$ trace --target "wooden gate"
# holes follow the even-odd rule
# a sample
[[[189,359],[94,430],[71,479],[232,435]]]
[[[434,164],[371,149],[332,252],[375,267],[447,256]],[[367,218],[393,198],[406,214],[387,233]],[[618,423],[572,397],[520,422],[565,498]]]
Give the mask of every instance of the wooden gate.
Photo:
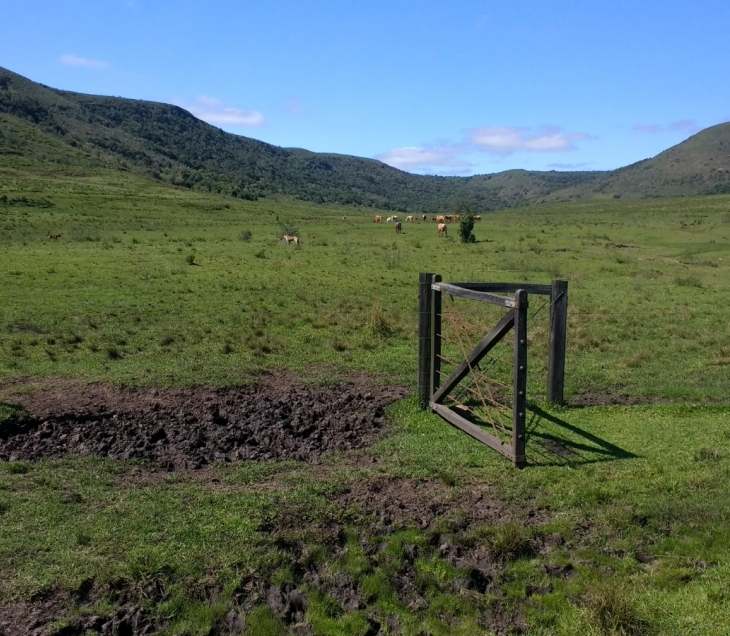
[[[547,399],[553,403],[562,403],[563,397],[567,303],[567,281],[553,281],[551,285],[504,283],[443,283],[439,275],[422,273],[419,278],[419,368],[418,389],[421,408],[429,408],[451,424],[506,456],[518,466],[526,464],[526,440],[528,348],[528,311],[530,295],[550,296],[550,319],[547,376]],[[466,327],[473,327],[456,306],[456,298],[479,302],[494,308],[487,324],[477,318],[478,342]],[[499,347],[502,355],[494,350]]]

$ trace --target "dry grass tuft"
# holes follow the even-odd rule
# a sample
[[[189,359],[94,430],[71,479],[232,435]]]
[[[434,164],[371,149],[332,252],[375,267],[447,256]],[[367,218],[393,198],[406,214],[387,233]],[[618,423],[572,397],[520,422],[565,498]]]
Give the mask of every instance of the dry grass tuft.
[[[590,621],[594,628],[606,636],[640,636],[649,633],[649,623],[638,614],[634,605],[623,587],[613,580],[597,585],[584,596],[583,600]]]

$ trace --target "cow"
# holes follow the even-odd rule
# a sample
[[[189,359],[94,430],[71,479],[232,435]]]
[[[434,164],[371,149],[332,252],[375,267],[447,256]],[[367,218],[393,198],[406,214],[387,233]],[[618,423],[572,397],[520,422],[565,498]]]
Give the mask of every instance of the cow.
[[[375,216],[373,223],[380,223],[383,221],[383,217],[380,215]]]
[[[427,219],[427,215],[425,214],[423,214],[422,219],[425,222]]]
[[[391,216],[386,218],[386,223],[394,222],[394,218],[396,217]]]
[[[50,235],[46,235],[48,239],[53,239],[51,240],[57,241],[63,235],[59,234],[53,235],[48,234]]]
[[[343,216],[342,219],[343,221],[347,221],[347,216]]]
[[[446,236],[448,236],[447,229],[447,225],[443,222],[438,224],[438,231],[439,237]]]
[[[296,247],[300,245],[300,240],[299,236],[295,235],[292,235],[284,234],[282,238],[288,245],[293,243]]]
[[[475,215],[474,218],[475,221],[481,221],[482,219],[481,215]]]
[[[453,215],[444,215],[444,222],[447,221],[451,222],[454,220]]]
[[[447,217],[443,215],[439,215],[435,217],[435,221],[440,224],[444,224],[446,222],[447,218]]]
[[[461,216],[459,215],[454,215],[453,220],[458,222],[459,221],[461,220]]]
[[[397,234],[400,234],[402,230],[402,225],[400,221],[396,221],[395,224],[395,229]]]
[[[415,223],[416,221],[416,220],[415,216],[409,215],[411,216],[407,216],[405,220],[407,222],[411,222]]]

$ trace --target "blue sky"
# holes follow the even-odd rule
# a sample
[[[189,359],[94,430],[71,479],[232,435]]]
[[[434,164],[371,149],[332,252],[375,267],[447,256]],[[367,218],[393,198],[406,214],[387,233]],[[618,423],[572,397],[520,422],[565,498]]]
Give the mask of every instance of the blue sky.
[[[444,2],[389,0],[235,2],[231,0],[0,0],[0,65],[34,80],[61,89],[175,103],[225,130],[283,146],[377,158],[412,173],[464,175],[490,173],[515,168],[539,170],[592,170],[616,168],[655,155],[705,127],[730,120],[730,2],[726,0],[665,1],[651,0],[536,0]]]

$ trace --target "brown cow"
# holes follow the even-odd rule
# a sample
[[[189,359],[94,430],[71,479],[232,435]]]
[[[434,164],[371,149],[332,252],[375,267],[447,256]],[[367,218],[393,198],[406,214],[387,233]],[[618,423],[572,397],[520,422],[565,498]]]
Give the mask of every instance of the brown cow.
[[[402,230],[402,225],[401,221],[396,221],[395,224],[395,229],[397,234],[400,234]]]
[[[475,221],[481,221],[482,219],[481,215],[475,215],[474,218]]]
[[[447,217],[443,215],[439,215],[435,217],[435,221],[440,224],[445,223]]]
[[[373,223],[380,223],[383,221],[383,217],[380,215],[375,216]]]
[[[439,237],[446,236],[448,236],[447,229],[447,225],[444,223],[439,223],[438,226],[438,231]]]
[[[284,234],[282,238],[288,245],[293,243],[296,247],[300,245],[300,240],[299,236],[295,235],[292,235]]]
[[[416,221],[416,220],[415,216],[410,215],[406,217],[405,221],[407,222],[411,222],[415,223]]]

